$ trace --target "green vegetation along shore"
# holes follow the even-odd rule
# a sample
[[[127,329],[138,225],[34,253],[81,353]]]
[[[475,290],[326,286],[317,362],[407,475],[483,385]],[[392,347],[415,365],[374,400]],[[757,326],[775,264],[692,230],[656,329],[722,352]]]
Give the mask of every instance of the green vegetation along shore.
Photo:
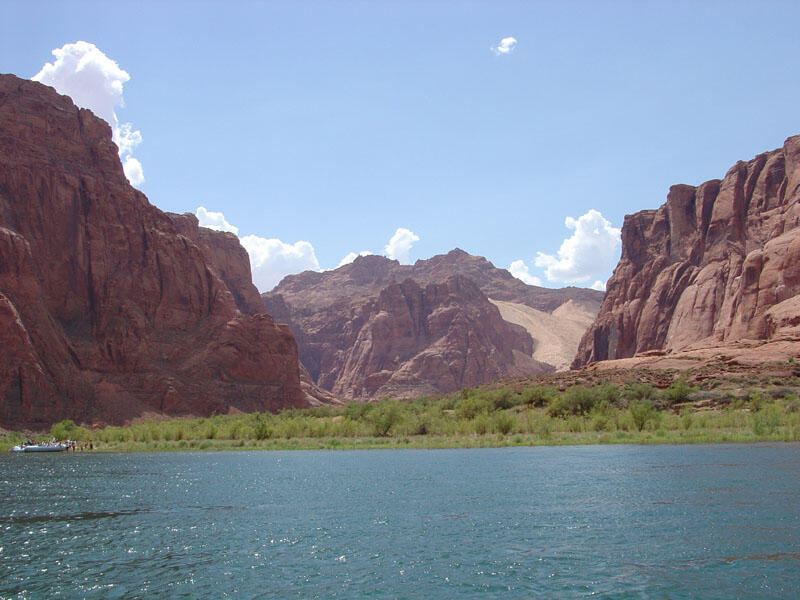
[[[64,421],[53,425],[48,432],[1,432],[0,449],[5,450],[27,438],[53,436],[59,439],[91,440],[96,451],[161,451],[184,450],[419,448],[442,448],[624,443],[680,443],[800,440],[800,404],[798,388],[784,381],[760,382],[755,387],[743,388],[740,381],[704,381],[702,388],[691,387],[684,377],[661,389],[643,382],[584,384],[570,385],[561,390],[551,385],[469,388],[443,396],[403,401],[388,399],[372,403],[360,403],[267,413],[222,415],[205,418],[182,418],[146,421],[124,427],[108,427],[92,430]]]

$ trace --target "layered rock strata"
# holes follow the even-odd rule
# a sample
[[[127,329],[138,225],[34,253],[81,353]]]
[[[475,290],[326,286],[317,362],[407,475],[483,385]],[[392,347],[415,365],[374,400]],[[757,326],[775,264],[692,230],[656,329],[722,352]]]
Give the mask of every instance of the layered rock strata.
[[[800,135],[787,139],[783,147],[734,165],[722,180],[711,180],[697,187],[677,184],[670,189],[666,203],[656,210],[646,210],[626,217],[622,230],[622,256],[607,286],[607,294],[595,322],[583,337],[573,365],[577,367],[595,361],[625,358],[649,351],[672,352],[750,340],[797,339],[800,334],[800,142]]]
[[[296,343],[289,329],[266,315],[250,278],[248,257],[233,236],[200,228],[192,216],[163,214],[126,181],[108,124],[45,85],[2,74],[0,78],[0,425],[7,427],[41,427],[65,417],[86,423],[119,423],[147,413],[205,415],[233,410],[252,411],[304,405]]]

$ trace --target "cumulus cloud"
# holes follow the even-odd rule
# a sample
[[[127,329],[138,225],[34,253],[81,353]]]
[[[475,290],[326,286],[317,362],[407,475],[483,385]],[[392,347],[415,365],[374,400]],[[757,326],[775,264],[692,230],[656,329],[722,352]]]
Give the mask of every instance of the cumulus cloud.
[[[241,245],[249,252],[253,282],[262,293],[270,290],[277,285],[284,276],[308,270],[320,271],[320,267],[312,244],[306,241],[299,241],[293,244],[289,244],[275,238],[269,239],[254,235],[248,235],[240,238]]]
[[[199,225],[213,230],[231,232],[238,235],[239,228],[227,222],[223,213],[221,212],[208,211],[205,207],[201,206],[196,209],[195,214],[199,221]]]
[[[132,185],[139,185],[145,181],[141,163],[131,156],[134,149],[142,140],[141,132],[134,130],[130,122],[120,124],[115,110],[124,106],[123,91],[124,84],[130,80],[130,75],[93,44],[83,41],[77,41],[51,51],[55,59],[52,63],[46,63],[32,79],[53,87],[60,93],[70,96],[76,105],[92,110],[96,115],[108,122],[112,129],[112,139],[118,146],[125,173]]]
[[[592,289],[605,292],[606,290],[606,283],[600,280],[597,280],[592,284],[591,289]]]
[[[562,242],[556,256],[538,252],[534,265],[545,269],[546,280],[568,283],[579,283],[588,281],[612,269],[617,258],[617,249],[620,243],[620,229],[616,228],[594,208],[578,218],[566,217],[565,226],[573,230],[573,234]]]
[[[541,286],[542,284],[541,280],[537,277],[531,274],[528,267],[523,260],[515,260],[509,266],[508,271],[515,277],[519,279],[528,285]]]
[[[402,264],[409,264],[409,253],[411,248],[420,238],[407,228],[400,227],[395,232],[385,247],[385,255],[390,258],[397,260]]]
[[[124,158],[123,166],[123,170],[126,177],[132,185],[138,187],[144,180],[143,168],[139,160],[130,156]]]
[[[513,37],[509,36],[501,39],[497,45],[491,47],[492,51],[498,56],[503,55],[507,55],[513,51],[517,44],[517,40]]]
[[[352,263],[357,257],[362,256],[366,256],[374,254],[370,251],[364,250],[359,253],[351,252],[346,255],[337,265],[335,268],[338,268],[345,265]]]

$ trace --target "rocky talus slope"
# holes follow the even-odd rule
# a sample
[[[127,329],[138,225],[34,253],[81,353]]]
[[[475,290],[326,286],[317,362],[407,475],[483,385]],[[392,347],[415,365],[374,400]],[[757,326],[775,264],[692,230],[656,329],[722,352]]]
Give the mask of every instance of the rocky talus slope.
[[[194,216],[165,214],[150,204],[144,195],[127,184],[108,124],[45,85],[0,74],[0,425],[7,427],[40,427],[67,417],[83,423],[120,423],[148,413],[205,415],[233,410],[252,411],[304,405],[296,343],[289,329],[263,313],[263,304],[251,281],[248,257],[233,235],[199,228]]]
[[[289,323],[298,341],[301,361],[315,384],[343,399],[371,400],[385,396],[408,397],[450,391],[504,377],[544,373],[567,367],[583,331],[593,320],[603,295],[599,292],[576,288],[556,290],[528,286],[484,259],[458,249],[408,266],[380,256],[360,256],[353,263],[325,273],[307,272],[286,277],[273,291],[262,295],[266,311]]]
[[[783,147],[734,165],[722,180],[711,180],[697,187],[678,185],[671,187],[664,206],[627,216],[622,229],[622,256],[607,286],[607,293],[595,322],[583,337],[573,365],[577,368],[590,362],[628,358],[635,356],[682,353],[700,358],[724,355],[727,348],[753,360],[794,356],[800,336],[800,144],[800,135],[787,139]]]

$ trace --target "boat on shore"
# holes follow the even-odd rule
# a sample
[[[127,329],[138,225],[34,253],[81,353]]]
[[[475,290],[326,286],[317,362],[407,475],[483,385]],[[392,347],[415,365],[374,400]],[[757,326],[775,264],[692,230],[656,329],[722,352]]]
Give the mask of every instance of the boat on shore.
[[[68,442],[42,442],[38,443],[28,442],[24,442],[23,444],[17,445],[11,448],[11,452],[59,452],[68,450],[71,446]]]

